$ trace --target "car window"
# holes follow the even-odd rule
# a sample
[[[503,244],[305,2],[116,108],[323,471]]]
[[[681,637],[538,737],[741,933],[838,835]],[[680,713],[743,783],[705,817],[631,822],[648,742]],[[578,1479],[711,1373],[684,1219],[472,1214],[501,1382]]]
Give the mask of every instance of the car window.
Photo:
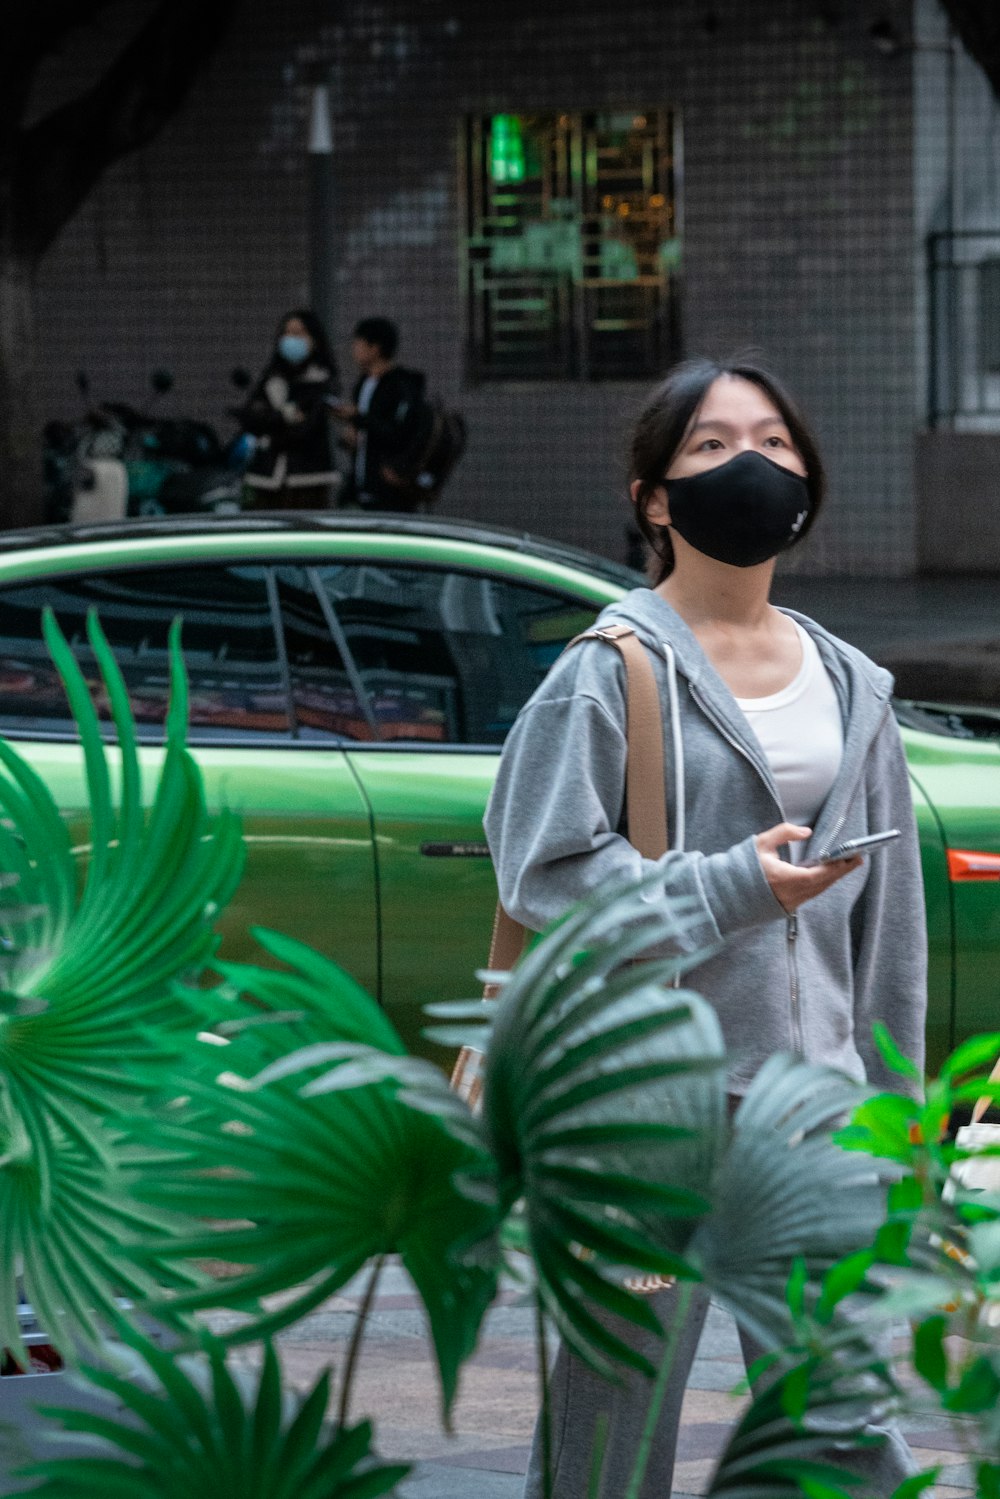
[[[330,631],[339,630],[333,611],[315,586],[315,575],[306,567],[278,567],[275,572],[289,676],[296,738],[302,740],[346,739],[369,740],[373,737],[373,722],[363,693],[359,693],[357,679]]]
[[[518,712],[567,642],[593,622],[598,609],[549,591],[496,578],[458,571],[369,563],[317,568],[318,578],[336,614],[365,691],[382,740],[437,744],[501,745]]]
[[[182,617],[182,646],[190,684],[191,742],[268,739],[291,734],[287,698],[264,569],[258,566],[175,567],[130,569],[42,580],[0,590],[0,683],[3,727],[15,730],[72,731],[64,693],[41,637],[41,611],[50,604],[90,685],[101,718],[111,718],[86,633],[87,612],[95,609],[124,676],[137,723],[146,739],[160,737],[169,695],[168,636],[173,619]]]
[[[893,705],[897,721],[904,727],[961,740],[1000,741],[1000,711],[986,706],[958,706],[909,700],[894,699]]]

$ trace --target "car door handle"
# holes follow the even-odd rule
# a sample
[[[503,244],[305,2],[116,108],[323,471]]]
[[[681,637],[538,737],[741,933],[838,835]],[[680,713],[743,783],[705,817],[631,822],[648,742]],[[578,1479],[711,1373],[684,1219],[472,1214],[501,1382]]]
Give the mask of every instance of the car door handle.
[[[426,842],[419,847],[422,855],[434,858],[490,858],[489,846],[484,842]]]

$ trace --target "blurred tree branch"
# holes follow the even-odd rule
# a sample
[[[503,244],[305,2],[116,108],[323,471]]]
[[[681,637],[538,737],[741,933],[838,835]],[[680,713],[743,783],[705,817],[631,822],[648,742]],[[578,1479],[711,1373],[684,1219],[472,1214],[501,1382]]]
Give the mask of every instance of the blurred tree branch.
[[[125,156],[149,144],[183,105],[200,73],[218,49],[240,0],[149,0],[112,63],[84,92],[37,119],[31,119],[32,97],[44,62],[73,43],[73,36],[104,17],[119,23],[125,9],[111,0],[28,0],[4,17],[4,47],[0,56],[0,471],[4,476],[2,526],[33,524],[42,518],[39,424],[33,395],[35,274],[42,257],[109,168]]]
[[[15,156],[12,203],[15,220],[15,244],[39,258],[82,203],[108,167],[122,157],[148,144],[182,105],[201,69],[217,48],[239,0],[164,0],[152,12],[106,72],[89,91],[52,112],[33,126],[20,131]],[[107,0],[91,0],[82,6],[58,2],[44,8],[62,18],[64,29],[77,26],[81,8],[92,17],[107,6]],[[35,28],[36,45],[50,51],[51,46]]]

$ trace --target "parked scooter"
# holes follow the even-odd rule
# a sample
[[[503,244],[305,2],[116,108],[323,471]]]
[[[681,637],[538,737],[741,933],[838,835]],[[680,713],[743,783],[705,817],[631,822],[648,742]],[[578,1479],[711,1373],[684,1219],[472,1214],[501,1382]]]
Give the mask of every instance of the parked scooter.
[[[242,503],[243,474],[253,446],[241,432],[224,445],[210,424],[190,418],[165,418],[155,413],[155,406],[174,386],[172,373],[157,369],[151,377],[152,398],[142,412],[122,402],[91,402],[89,379],[83,370],[77,374],[77,386],[86,404],[82,417],[75,423],[50,422],[45,429],[45,467],[48,519],[57,522],[69,519],[78,522],[121,519],[127,516],[238,512]],[[239,368],[232,371],[231,381],[242,393],[252,381],[247,371]]]

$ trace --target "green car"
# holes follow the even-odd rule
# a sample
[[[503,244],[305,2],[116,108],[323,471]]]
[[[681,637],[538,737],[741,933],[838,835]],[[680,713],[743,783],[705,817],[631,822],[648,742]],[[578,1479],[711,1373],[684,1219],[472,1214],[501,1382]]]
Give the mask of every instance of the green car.
[[[40,610],[50,603],[86,674],[97,679],[85,631],[87,611],[95,607],[123,671],[149,762],[158,756],[166,705],[168,628],[179,614],[191,687],[191,738],[212,804],[239,810],[249,851],[245,879],[223,922],[223,950],[229,957],[256,955],[246,931],[267,924],[307,941],[336,958],[385,1004],[409,1045],[420,1049],[421,1007],[429,1001],[475,994],[474,970],[485,962],[496,892],[481,820],[501,745],[520,707],[567,642],[640,578],[626,569],[552,542],[458,523],[371,515],[255,515],[24,532],[0,541],[0,729],[45,777],[87,851],[81,759],[59,679],[40,640]],[[923,852],[932,961],[929,1047],[938,1058],[963,1035],[1000,1024],[1000,718],[902,702],[897,707],[907,747]]]

